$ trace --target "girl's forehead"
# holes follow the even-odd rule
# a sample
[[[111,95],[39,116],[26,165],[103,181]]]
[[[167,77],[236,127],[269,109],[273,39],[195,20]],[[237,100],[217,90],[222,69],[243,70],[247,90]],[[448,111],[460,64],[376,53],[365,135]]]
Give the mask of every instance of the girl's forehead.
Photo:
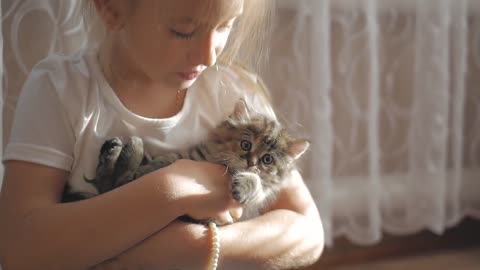
[[[201,23],[227,20],[240,15],[243,11],[243,6],[244,0],[161,0],[159,8],[162,14],[165,19],[171,22],[190,23]],[[148,2],[153,0],[147,0]]]

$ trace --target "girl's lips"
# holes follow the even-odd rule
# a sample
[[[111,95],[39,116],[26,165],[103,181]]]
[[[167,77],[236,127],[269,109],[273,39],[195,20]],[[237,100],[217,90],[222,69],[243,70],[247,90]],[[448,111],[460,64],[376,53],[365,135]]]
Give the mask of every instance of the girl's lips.
[[[201,72],[180,72],[178,73],[181,78],[185,80],[192,80],[196,78],[197,78],[200,73]]]

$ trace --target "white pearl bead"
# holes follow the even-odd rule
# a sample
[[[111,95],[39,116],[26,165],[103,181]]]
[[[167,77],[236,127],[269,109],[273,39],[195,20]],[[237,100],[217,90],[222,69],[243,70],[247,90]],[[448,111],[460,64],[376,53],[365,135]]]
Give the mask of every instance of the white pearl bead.
[[[208,265],[208,270],[215,270],[218,266],[218,262],[220,251],[220,245],[218,233],[218,229],[215,223],[211,221],[208,225],[211,231],[212,235],[212,256]]]

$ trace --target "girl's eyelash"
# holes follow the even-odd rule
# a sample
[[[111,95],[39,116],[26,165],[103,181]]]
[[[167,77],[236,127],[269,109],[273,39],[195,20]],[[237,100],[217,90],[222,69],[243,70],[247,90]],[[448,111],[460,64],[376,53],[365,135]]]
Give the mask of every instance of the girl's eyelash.
[[[170,29],[170,31],[174,34],[176,38],[183,39],[187,40],[192,38],[195,32],[196,31],[194,31],[190,33],[185,33],[179,32],[173,29]],[[233,25],[233,23],[230,24],[221,26],[218,28],[222,31],[227,31],[232,29]]]
[[[194,32],[190,33],[183,33],[173,30],[170,31],[178,38],[183,39],[191,39],[193,36]]]

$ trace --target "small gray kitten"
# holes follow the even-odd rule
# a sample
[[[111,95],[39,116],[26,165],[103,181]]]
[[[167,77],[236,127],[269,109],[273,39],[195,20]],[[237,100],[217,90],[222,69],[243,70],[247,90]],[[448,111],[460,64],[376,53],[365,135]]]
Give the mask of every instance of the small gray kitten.
[[[261,114],[253,114],[248,108],[244,101],[240,100],[236,105],[233,113],[224,121],[213,130],[207,140],[190,148],[168,153],[149,159],[144,155],[143,141],[137,137],[133,137],[125,144],[118,138],[114,138],[105,142],[101,148],[95,180],[85,180],[94,185],[101,194],[130,182],[146,174],[169,165],[180,159],[189,159],[199,161],[207,161],[225,166],[227,173],[231,176],[230,185],[231,197],[243,205],[246,218],[256,215],[274,198],[276,193],[281,187],[285,175],[295,167],[295,161],[309,148],[309,142],[305,140],[292,138],[287,132],[277,121]],[[65,192],[64,201],[74,201],[82,198],[82,194]],[[192,221],[187,216],[182,219]]]

